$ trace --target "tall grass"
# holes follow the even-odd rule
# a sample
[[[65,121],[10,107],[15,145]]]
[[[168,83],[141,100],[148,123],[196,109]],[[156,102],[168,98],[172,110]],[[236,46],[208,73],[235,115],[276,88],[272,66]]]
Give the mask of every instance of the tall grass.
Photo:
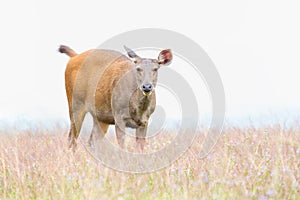
[[[14,135],[2,131],[0,138],[0,199],[129,199],[300,199],[300,128],[284,129],[278,125],[266,128],[226,128],[214,149],[206,159],[201,160],[197,156],[202,139],[202,135],[197,137],[192,147],[179,159],[167,168],[148,174],[131,174],[115,171],[98,164],[82,146],[74,153],[67,148],[67,139],[66,130],[60,129],[50,131],[39,129],[21,131],[13,130]]]

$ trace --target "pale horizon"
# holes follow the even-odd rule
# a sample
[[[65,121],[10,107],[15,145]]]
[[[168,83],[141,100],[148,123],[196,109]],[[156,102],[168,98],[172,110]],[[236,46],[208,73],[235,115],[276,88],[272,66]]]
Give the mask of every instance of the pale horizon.
[[[222,79],[226,97],[226,121],[233,124],[242,121],[252,120],[262,124],[271,121],[295,121],[299,119],[300,109],[299,77],[300,71],[299,49],[300,43],[300,37],[298,3],[290,1],[283,3],[268,1],[237,2],[233,1],[225,3],[201,2],[207,9],[200,7],[195,3],[191,3],[189,13],[184,13],[190,17],[197,13],[197,22],[191,23],[182,19],[176,12],[181,6],[175,2],[171,2],[174,9],[170,9],[168,15],[175,22],[176,26],[166,20],[160,20],[165,15],[144,15],[143,9],[134,12],[122,9],[127,2],[120,2],[119,6],[115,7],[115,2],[106,2],[105,6],[98,2],[89,2],[89,10],[83,9],[81,4],[73,3],[71,11],[67,2],[51,2],[42,3],[38,1],[32,0],[28,2],[22,2],[16,7],[13,2],[7,2],[7,6],[14,9],[14,14],[8,9],[2,8],[0,15],[2,19],[10,19],[3,22],[4,31],[0,39],[2,60],[0,79],[0,89],[1,93],[0,106],[0,124],[13,125],[20,122],[39,122],[60,121],[68,123],[68,109],[64,86],[64,71],[69,58],[57,52],[58,46],[64,44],[69,46],[79,53],[95,47],[113,36],[131,30],[148,27],[152,27],[172,30],[185,35],[199,44],[213,61]],[[201,78],[193,77],[193,71],[186,66],[177,56],[170,66],[183,75],[186,79],[191,80],[191,85],[201,85],[194,90],[197,97],[201,117],[209,119],[211,114],[211,104],[209,95]],[[160,103],[169,113],[169,117],[175,116],[173,108],[177,106],[175,99],[170,105],[170,95],[163,93],[158,98]],[[112,16],[104,7],[114,7],[119,17]],[[149,4],[149,10],[154,10],[159,3],[155,1]],[[159,52],[140,52],[146,55],[156,56]],[[160,6],[168,7],[168,2],[159,2]],[[68,16],[63,16],[64,10],[68,10]],[[104,19],[110,15],[109,22]],[[119,18],[123,15],[126,19]]]

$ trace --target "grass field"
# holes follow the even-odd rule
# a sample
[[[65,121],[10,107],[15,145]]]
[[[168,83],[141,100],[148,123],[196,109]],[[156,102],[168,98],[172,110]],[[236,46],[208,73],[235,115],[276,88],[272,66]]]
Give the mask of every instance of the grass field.
[[[266,128],[225,128],[224,133],[211,153],[207,158],[202,160],[197,157],[202,136],[197,136],[194,144],[184,155],[170,166],[162,170],[147,174],[131,174],[115,171],[98,164],[82,146],[74,153],[67,148],[67,130],[59,128],[52,130],[37,129],[22,131],[15,130],[11,131],[1,131],[0,136],[0,199],[130,199],[261,199],[300,199],[300,128],[286,129],[276,125]]]

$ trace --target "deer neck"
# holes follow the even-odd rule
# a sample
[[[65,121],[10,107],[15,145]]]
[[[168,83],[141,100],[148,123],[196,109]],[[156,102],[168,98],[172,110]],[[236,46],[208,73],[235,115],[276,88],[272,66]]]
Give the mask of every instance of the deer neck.
[[[151,105],[151,101],[153,97],[154,94],[152,94],[148,96],[144,95],[142,91],[140,89],[136,89],[132,95],[132,97],[130,99],[130,105],[135,108],[141,111],[146,111],[149,107]]]
[[[155,93],[153,92],[151,95],[147,96],[146,97],[140,89],[136,89],[133,93],[130,99],[129,106],[129,111],[132,118],[133,119],[137,122],[138,122],[142,119],[147,121],[151,113],[151,108],[153,101],[155,97]]]

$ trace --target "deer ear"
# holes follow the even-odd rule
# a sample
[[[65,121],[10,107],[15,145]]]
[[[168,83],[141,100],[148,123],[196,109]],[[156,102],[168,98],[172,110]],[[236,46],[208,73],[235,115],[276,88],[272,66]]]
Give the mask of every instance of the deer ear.
[[[162,50],[159,55],[158,57],[158,61],[159,65],[169,65],[171,63],[172,59],[173,58],[172,53],[170,49],[164,49],[166,50]]]
[[[132,50],[124,45],[124,49],[125,49],[129,57],[133,59],[135,61],[141,58]]]

